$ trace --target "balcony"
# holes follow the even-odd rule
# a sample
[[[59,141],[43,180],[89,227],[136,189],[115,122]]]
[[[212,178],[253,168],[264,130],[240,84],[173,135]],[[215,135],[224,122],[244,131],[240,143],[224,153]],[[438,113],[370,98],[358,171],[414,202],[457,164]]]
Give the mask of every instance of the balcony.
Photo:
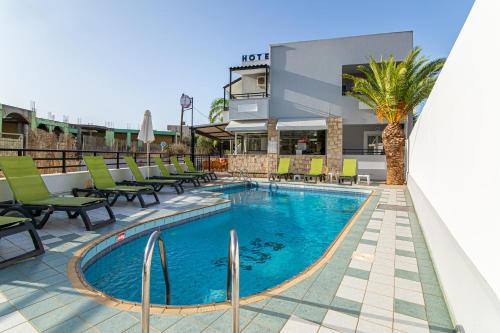
[[[229,99],[229,108],[228,112],[229,120],[238,120],[261,119],[267,119],[269,116],[269,97],[250,97],[252,98],[238,99]]]

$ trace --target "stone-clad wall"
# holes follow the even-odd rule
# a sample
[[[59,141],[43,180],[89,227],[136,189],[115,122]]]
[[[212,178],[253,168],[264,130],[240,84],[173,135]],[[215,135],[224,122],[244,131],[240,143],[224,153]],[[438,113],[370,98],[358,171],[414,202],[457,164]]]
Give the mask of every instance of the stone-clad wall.
[[[326,151],[327,155],[327,166],[328,172],[334,172],[341,171],[342,166],[343,132],[343,125],[341,117],[329,117],[327,120],[327,147]]]
[[[277,120],[278,119],[269,119],[268,124],[268,168],[269,172],[274,172],[277,170],[278,164],[278,155],[277,153],[279,149],[279,140],[278,131],[276,130]],[[275,151],[277,152],[270,152],[270,147],[271,145],[275,145],[277,150]]]
[[[245,155],[241,154],[239,155],[228,155],[228,172],[239,172],[240,170],[244,170],[251,174],[265,174],[267,177],[268,171],[268,154],[247,154]]]

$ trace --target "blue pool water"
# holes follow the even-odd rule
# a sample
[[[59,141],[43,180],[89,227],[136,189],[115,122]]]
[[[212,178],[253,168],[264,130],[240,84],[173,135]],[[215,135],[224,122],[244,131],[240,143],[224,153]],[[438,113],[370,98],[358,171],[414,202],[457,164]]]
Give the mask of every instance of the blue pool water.
[[[230,210],[161,231],[166,243],[173,305],[191,305],[225,301],[228,241],[229,231],[235,228],[239,237],[240,253],[240,297],[251,295],[273,287],[302,272],[322,255],[367,197],[362,194],[350,194],[342,192],[320,192],[262,188],[242,188],[223,190],[232,203]],[[125,243],[91,264],[84,272],[86,280],[96,288],[114,297],[130,301],[141,302],[141,270],[144,249],[149,235]],[[151,302],[157,304],[165,304],[165,287],[157,248],[153,258],[151,281]]]

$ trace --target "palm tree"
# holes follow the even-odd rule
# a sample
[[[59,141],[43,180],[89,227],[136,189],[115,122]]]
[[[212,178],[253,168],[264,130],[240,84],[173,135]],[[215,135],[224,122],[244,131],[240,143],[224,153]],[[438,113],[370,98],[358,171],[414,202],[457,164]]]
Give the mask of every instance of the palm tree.
[[[404,162],[405,135],[400,122],[409,114],[412,114],[414,109],[428,97],[444,64],[445,59],[438,59],[430,61],[425,57],[420,55],[421,49],[417,47],[413,49],[403,61],[397,62],[392,55],[386,59],[382,58],[378,63],[371,57],[368,65],[361,65],[356,68],[364,75],[360,77],[344,73],[343,77],[353,81],[354,86],[349,95],[367,105],[373,110],[380,121],[386,121],[387,125],[382,134],[382,139],[386,156],[387,168],[387,184],[400,185],[405,183]]]
[[[223,98],[217,98],[212,101],[209,113],[209,119],[210,123],[220,122],[223,120],[222,115],[222,113],[224,110],[228,105],[227,101]]]

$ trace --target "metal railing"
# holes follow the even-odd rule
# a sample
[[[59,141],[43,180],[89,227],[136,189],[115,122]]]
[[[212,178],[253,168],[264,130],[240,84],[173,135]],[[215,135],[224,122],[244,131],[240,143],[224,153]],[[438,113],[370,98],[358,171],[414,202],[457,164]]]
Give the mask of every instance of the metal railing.
[[[232,308],[232,333],[236,333],[239,332],[239,263],[239,250],[238,239],[237,234],[235,230],[231,230],[230,233],[228,255],[228,268],[227,273],[226,300],[231,302]]]
[[[376,149],[378,150],[370,149],[358,149],[344,148],[343,151],[343,155],[385,155],[385,151],[382,149]]]
[[[241,99],[260,98],[264,98],[269,96],[269,94],[267,94],[264,92],[255,92],[251,93],[245,93],[235,94],[231,94],[231,99]]]
[[[142,152],[113,151],[95,150],[72,150],[50,149],[36,149],[14,148],[0,148],[0,155],[23,156],[32,156],[34,160],[38,162],[36,166],[40,169],[52,169],[58,172],[82,171],[87,169],[83,161],[83,156],[93,155],[94,156],[103,156],[107,166],[115,168],[126,167],[123,157],[132,156],[139,166],[146,166],[148,159],[148,152]],[[206,169],[212,172],[213,162],[217,159],[223,157],[223,155],[205,155],[195,154],[193,163],[198,171]],[[185,155],[169,155],[168,153],[156,152],[149,152],[149,165],[154,165],[152,158],[158,156],[166,163],[170,163],[170,156],[177,156],[180,161],[183,161]]]
[[[168,266],[165,247],[165,244],[162,238],[159,230],[155,230],[151,235],[145,248],[142,275],[142,304],[141,321],[142,333],[148,333],[150,326],[150,280],[152,257],[157,240],[158,242],[161,262],[164,276],[166,292],[166,304],[169,305],[171,300],[170,282],[168,272]]]

